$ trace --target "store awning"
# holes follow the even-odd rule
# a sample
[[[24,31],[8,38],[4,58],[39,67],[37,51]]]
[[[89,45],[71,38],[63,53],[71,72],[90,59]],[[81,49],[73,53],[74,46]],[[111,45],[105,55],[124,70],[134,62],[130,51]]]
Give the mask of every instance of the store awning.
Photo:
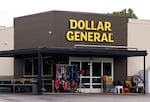
[[[142,51],[136,50],[120,49],[107,49],[91,48],[30,48],[28,49],[20,49],[12,50],[0,51],[0,57],[13,57],[18,56],[29,55],[33,55],[38,53],[39,52],[43,54],[58,55],[64,55],[81,56],[109,56],[111,57],[116,56],[120,57],[118,56],[126,57],[141,56],[145,56],[147,55],[147,51],[143,50]]]
[[[27,49],[19,49],[3,51],[0,51],[0,57],[20,57],[18,56],[25,57],[29,57],[27,56],[33,57],[37,57],[38,59],[38,94],[42,94],[42,77],[41,72],[42,62],[41,57],[48,54],[49,55],[60,55],[77,56],[91,56],[96,57],[101,56],[118,57],[128,57],[139,56],[143,56],[144,58],[144,74],[143,72],[144,76],[144,86],[145,88],[145,56],[147,55],[147,51],[143,50],[145,51],[134,50],[130,50],[126,48],[124,49],[112,48],[114,49],[110,48],[31,48]],[[145,93],[145,89],[144,88],[144,93]]]

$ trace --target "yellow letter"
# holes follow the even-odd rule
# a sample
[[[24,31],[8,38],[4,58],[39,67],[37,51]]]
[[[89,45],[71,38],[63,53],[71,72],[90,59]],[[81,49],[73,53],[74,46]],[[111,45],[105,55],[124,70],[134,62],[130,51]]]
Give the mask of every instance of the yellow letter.
[[[77,27],[77,21],[73,19],[70,19],[70,29],[76,29]]]
[[[111,31],[111,22],[107,22],[103,23],[105,24],[105,31],[108,31],[106,30]]]
[[[91,30],[97,30],[95,27],[94,22],[92,19],[91,24]]]
[[[84,32],[79,32],[81,33],[80,36],[81,41],[87,41],[88,36],[87,38],[87,32],[83,33]]]
[[[94,32],[94,42],[101,42],[100,39],[100,33],[96,32]]]
[[[74,40],[76,41],[80,41],[80,32],[79,31],[75,31],[74,34]]]
[[[82,30],[86,27],[85,26],[84,20],[79,20],[78,23],[78,27],[81,31]]]
[[[103,33],[102,36],[101,41],[104,42],[108,42],[107,34],[105,33]]]
[[[85,30],[91,30],[88,23],[90,21],[86,20],[85,21]]]
[[[100,21],[99,21],[97,26],[97,30],[105,31],[104,30],[103,23]]]
[[[93,32],[88,32],[88,40],[89,42],[93,42]]]
[[[66,39],[69,41],[73,41],[74,39],[74,35],[72,31],[68,31],[66,34]]]
[[[113,41],[112,37],[113,34],[112,33],[108,33],[108,39],[110,43],[114,43],[114,39]]]

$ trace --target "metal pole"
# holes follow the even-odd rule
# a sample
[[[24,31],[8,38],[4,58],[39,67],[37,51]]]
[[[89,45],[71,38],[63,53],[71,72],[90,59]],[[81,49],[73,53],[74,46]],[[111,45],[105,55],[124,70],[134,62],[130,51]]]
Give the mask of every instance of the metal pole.
[[[144,95],[146,93],[145,90],[145,83],[146,85],[145,78],[145,55],[144,57]]]
[[[42,80],[41,69],[42,68],[41,64],[42,66],[41,61],[42,63],[41,59],[41,55],[40,48],[38,50],[38,90],[37,88],[39,96],[41,93],[42,95]]]

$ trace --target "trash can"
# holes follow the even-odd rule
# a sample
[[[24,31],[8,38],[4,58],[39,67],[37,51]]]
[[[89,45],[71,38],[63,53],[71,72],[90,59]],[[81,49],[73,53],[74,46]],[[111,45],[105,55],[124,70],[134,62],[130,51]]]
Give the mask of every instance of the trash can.
[[[34,94],[38,94],[38,80],[34,79],[33,81],[32,79],[32,93]]]

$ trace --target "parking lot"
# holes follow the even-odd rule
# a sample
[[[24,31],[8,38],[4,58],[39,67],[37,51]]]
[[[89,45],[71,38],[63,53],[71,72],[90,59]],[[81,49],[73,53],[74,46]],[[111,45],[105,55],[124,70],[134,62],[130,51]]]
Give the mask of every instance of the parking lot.
[[[136,94],[132,95],[134,94],[126,95],[112,95],[96,94],[53,94],[37,95],[21,94],[6,94],[0,93],[0,102],[149,102],[150,100],[150,96],[149,94],[143,95],[144,94],[140,95],[142,94],[138,95]]]

